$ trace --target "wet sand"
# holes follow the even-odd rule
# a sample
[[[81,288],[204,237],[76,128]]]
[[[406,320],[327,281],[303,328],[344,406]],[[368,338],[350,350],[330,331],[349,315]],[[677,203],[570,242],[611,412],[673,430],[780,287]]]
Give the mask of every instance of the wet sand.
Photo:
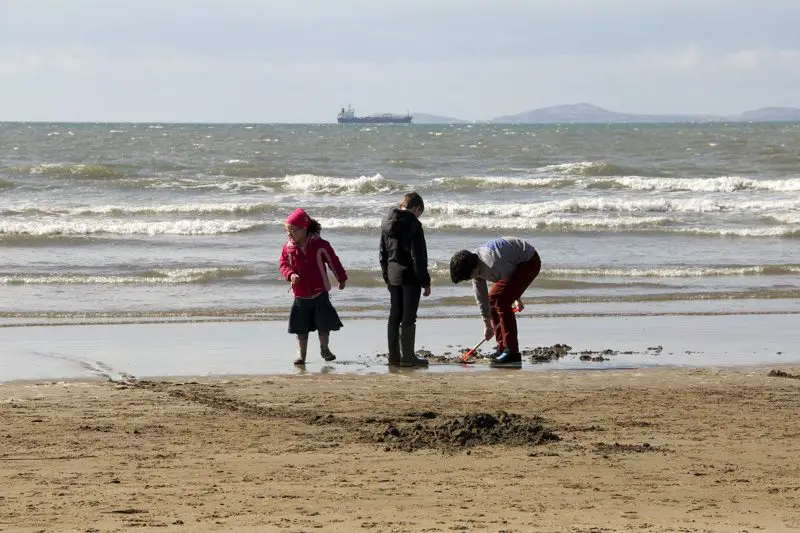
[[[24,379],[76,379],[127,374],[140,378],[158,376],[266,375],[294,373],[295,339],[286,332],[286,321],[227,322],[7,327],[0,330],[0,382]],[[571,353],[543,365],[531,357],[526,357],[522,369],[534,371],[627,368],[661,366],[714,366],[784,364],[800,364],[800,334],[798,314],[744,315],[561,317],[519,316],[520,347],[527,351],[567,344]],[[317,338],[310,340],[307,372],[344,373],[386,373],[386,360],[376,355],[386,351],[386,321],[381,319],[347,320],[343,329],[331,335],[331,346],[338,358],[336,365],[324,365],[319,357]],[[456,358],[460,348],[473,347],[484,331],[479,317],[465,318],[419,320],[417,331],[417,348]],[[467,369],[457,365],[439,365],[426,372],[471,372],[487,370],[485,365]],[[491,352],[490,342],[481,348]],[[602,361],[591,360],[604,353]],[[580,359],[590,351],[589,360]]]
[[[452,374],[409,370],[380,375],[324,374],[134,380],[124,384],[102,381],[0,383],[0,530],[5,531],[219,531],[447,532],[616,531],[800,531],[800,366],[785,366],[780,376],[767,375],[773,367],[536,372],[500,371]]]

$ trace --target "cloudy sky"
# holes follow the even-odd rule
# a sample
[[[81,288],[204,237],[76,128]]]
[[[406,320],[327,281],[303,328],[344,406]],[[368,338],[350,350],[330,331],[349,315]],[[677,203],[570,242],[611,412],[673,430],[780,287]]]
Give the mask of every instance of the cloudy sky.
[[[0,120],[286,122],[333,122],[338,109],[351,103],[359,113],[416,111],[476,120],[558,104],[588,102],[617,111],[647,113],[731,113],[772,105],[800,107],[800,0],[425,0],[0,0]]]

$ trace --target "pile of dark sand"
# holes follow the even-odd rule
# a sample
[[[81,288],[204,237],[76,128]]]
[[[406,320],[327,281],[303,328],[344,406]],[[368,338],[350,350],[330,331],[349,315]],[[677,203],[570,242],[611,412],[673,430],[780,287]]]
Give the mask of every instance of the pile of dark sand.
[[[521,351],[521,355],[532,363],[545,363],[557,361],[568,356],[574,356],[584,362],[600,362],[609,361],[613,357],[621,354],[626,355],[641,355],[656,356],[660,355],[663,349],[661,346],[649,347],[644,352],[622,351],[610,349],[596,350],[585,350],[578,352],[573,352],[571,346],[559,343],[549,346],[542,346],[534,348],[527,348]],[[450,351],[446,351],[441,354],[435,354],[429,350],[421,349],[416,351],[416,355],[426,359],[433,364],[462,364],[461,355],[470,348],[459,346],[447,346]],[[470,363],[489,363],[492,350],[484,351],[479,349],[471,358]],[[379,353],[378,358],[387,358],[389,354]]]
[[[521,352],[523,357],[530,357],[532,362],[548,362],[560,359],[568,354],[572,348],[571,346],[564,344],[556,344],[549,347],[538,347],[531,350],[524,350]]]
[[[794,374],[779,370],[771,370],[768,374],[769,377],[779,377],[791,379],[796,379],[800,380],[800,375]]]
[[[381,431],[373,435],[372,440],[385,445],[386,450],[400,450],[411,451],[418,449],[457,450],[482,445],[531,446],[561,440],[543,424],[544,420],[538,417],[531,417],[500,411],[494,414],[474,412],[462,416],[442,415],[431,412],[420,413],[415,417],[407,417],[405,422],[392,422]]]

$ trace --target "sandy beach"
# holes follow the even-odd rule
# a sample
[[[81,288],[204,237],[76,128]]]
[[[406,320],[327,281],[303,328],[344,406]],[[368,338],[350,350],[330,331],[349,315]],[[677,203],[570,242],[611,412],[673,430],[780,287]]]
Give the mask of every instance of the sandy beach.
[[[768,367],[537,372],[502,371],[465,374],[400,371],[382,375],[320,374],[183,379],[133,380],[127,384],[99,380],[14,382],[0,385],[0,530],[19,532],[72,531],[252,531],[487,531],[502,532],[555,531],[800,531],[800,417],[799,366],[781,368],[789,376],[770,376]]]

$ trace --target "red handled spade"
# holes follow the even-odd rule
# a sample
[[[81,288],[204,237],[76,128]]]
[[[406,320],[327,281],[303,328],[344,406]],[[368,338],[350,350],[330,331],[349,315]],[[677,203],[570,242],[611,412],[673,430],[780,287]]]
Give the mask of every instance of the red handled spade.
[[[461,358],[461,363],[467,363],[475,354],[477,350],[487,339],[484,337],[471,349],[464,351]],[[514,313],[520,312],[520,310],[517,306],[513,308]]]

